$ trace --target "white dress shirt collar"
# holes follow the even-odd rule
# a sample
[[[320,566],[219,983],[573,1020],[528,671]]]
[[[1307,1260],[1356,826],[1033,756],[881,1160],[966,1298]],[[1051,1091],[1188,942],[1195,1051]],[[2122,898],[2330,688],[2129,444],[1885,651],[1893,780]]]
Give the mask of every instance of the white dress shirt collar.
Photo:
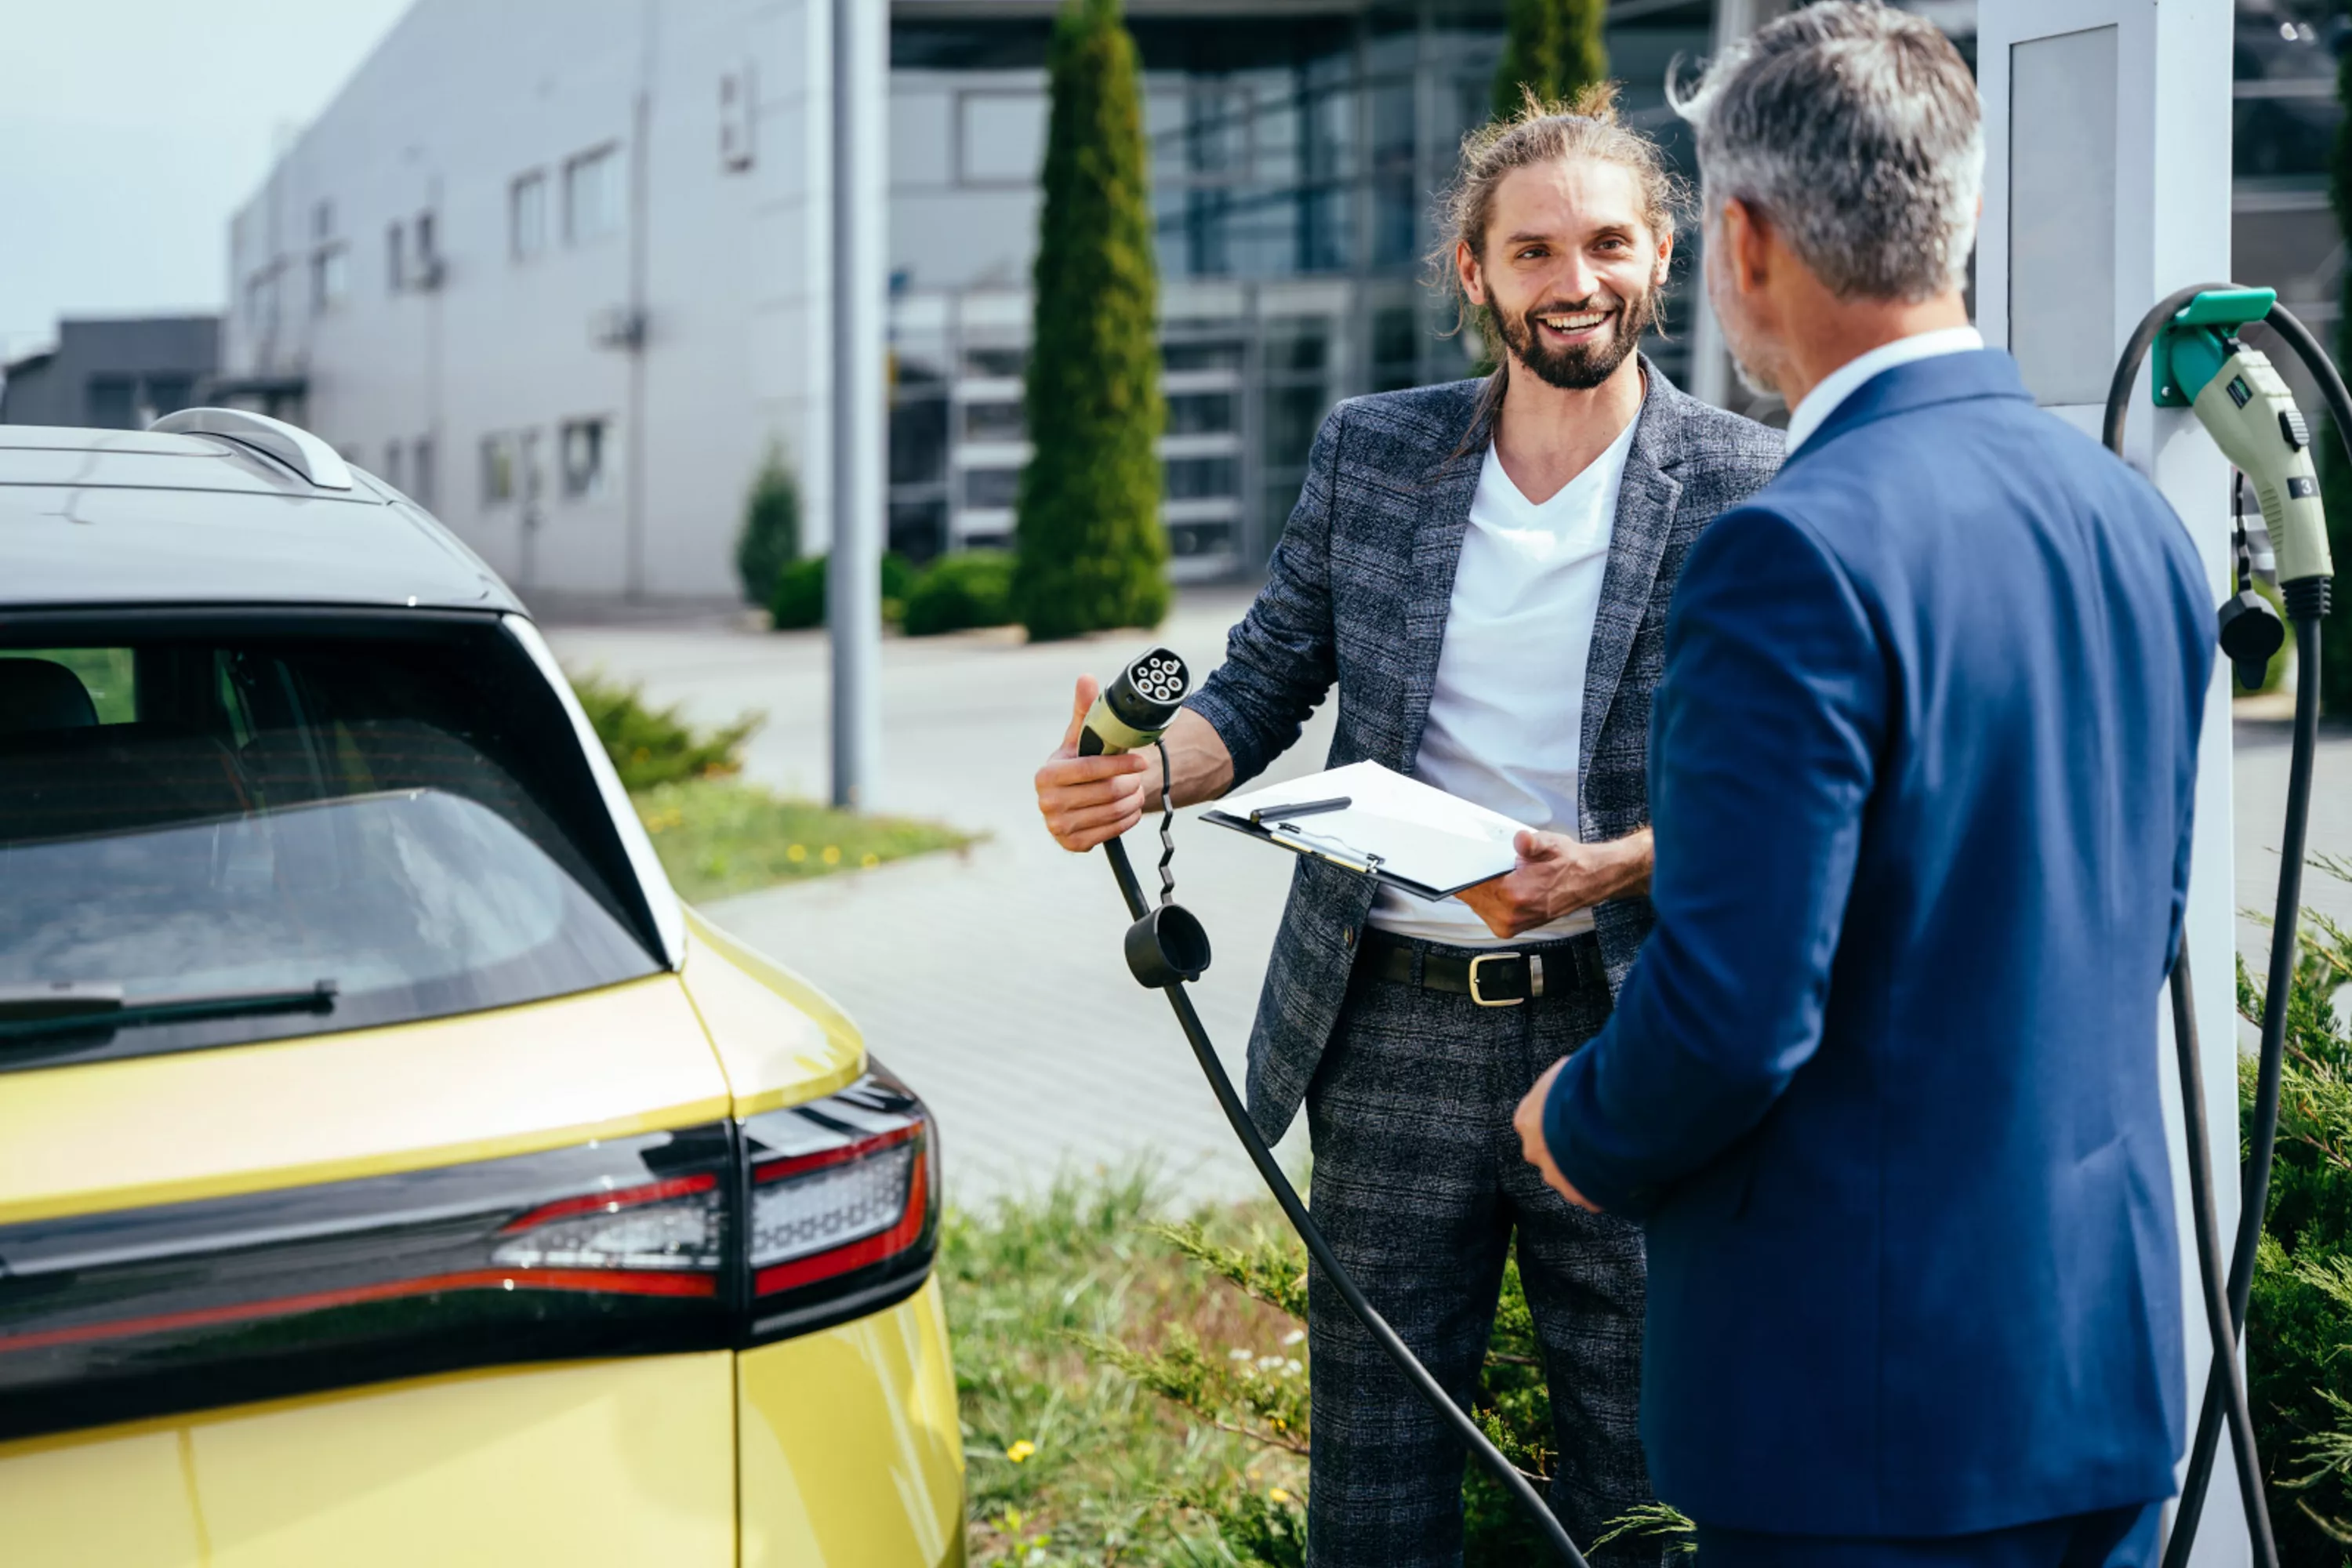
[[[1869,381],[1888,369],[1932,357],[1979,350],[1984,346],[1980,333],[1972,325],[1928,331],[1886,342],[1846,363],[1815,385],[1793,410],[1786,432],[1786,449],[1792,453],[1821,427],[1844,401]]]

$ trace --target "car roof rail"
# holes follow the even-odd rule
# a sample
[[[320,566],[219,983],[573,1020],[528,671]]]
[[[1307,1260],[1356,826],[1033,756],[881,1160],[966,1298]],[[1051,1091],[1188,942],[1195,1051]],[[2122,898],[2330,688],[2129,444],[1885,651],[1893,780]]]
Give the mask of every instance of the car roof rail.
[[[225,407],[194,407],[166,414],[149,426],[152,432],[212,436],[255,447],[288,466],[317,488],[340,490],[355,489],[352,472],[339,453],[324,440],[292,425],[251,411]]]

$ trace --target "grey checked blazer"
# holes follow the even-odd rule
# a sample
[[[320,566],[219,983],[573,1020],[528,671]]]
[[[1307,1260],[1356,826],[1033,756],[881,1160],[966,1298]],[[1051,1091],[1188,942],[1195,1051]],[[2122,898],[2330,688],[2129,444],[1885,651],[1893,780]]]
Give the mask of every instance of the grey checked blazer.
[[[1226,658],[1188,703],[1215,728],[1234,758],[1236,785],[1255,776],[1298,738],[1304,721],[1337,683],[1340,710],[1328,767],[1370,759],[1402,773],[1412,770],[1433,689],[1459,552],[1490,433],[1479,418],[1481,382],[1468,381],[1350,399],[1329,414],[1314,442],[1307,479],[1255,604],[1230,634]],[[1649,382],[1622,483],[1586,679],[1578,827],[1587,842],[1621,837],[1648,824],[1646,760],[1651,695],[1662,671],[1667,605],[1685,552],[1706,523],[1760,488],[1778,469],[1784,444],[1779,432],[1689,398],[1644,361]],[[1334,1025],[1375,889],[1369,879],[1302,857],[1270,963],[1249,1046],[1248,1098],[1253,1119],[1272,1142],[1294,1118]],[[1600,905],[1594,920],[1612,995],[1653,922],[1650,901],[1638,896]]]

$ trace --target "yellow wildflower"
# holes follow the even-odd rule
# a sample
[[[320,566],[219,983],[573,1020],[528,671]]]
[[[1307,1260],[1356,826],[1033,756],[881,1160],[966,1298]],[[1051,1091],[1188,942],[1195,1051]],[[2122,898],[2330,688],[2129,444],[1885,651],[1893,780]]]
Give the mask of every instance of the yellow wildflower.
[[[1022,1463],[1036,1452],[1036,1444],[1025,1438],[1013,1442],[1006,1451],[1006,1457],[1013,1462],[1016,1464]]]
[[[1293,1500],[1292,1496],[1286,1489],[1277,1486],[1269,1489],[1267,1495],[1270,1500],[1277,1504],[1287,1504]]]
[[[805,845],[795,843],[788,846],[787,856],[789,861],[797,864],[804,861],[808,856]]]
[[[826,846],[822,852],[822,858],[826,866],[837,866],[841,859],[841,851],[837,846]]]

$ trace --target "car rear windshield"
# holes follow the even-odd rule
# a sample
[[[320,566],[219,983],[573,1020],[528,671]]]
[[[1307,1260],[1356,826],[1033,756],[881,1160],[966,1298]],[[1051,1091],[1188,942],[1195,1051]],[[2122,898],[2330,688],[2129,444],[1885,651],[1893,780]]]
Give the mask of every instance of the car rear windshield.
[[[653,973],[659,947],[646,901],[568,713],[527,650],[492,616],[275,616],[258,614],[165,621],[0,624],[0,1070],[377,1026],[530,1002]]]

